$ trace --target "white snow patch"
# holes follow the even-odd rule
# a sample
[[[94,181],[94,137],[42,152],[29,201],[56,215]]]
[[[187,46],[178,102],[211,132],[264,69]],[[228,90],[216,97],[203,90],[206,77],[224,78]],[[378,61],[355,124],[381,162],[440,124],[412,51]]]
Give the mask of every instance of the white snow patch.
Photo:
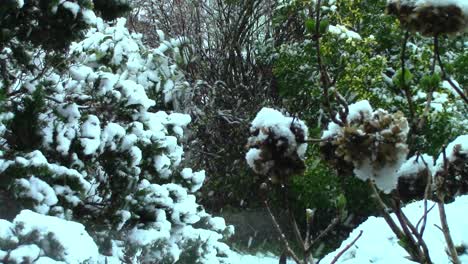
[[[355,40],[362,40],[361,36],[356,32],[348,29],[345,26],[341,25],[335,25],[337,26],[330,25],[328,29],[328,31],[332,34],[337,35],[340,39]]]
[[[62,5],[63,7],[68,10],[73,14],[74,18],[76,18],[78,13],[80,9],[80,6],[76,3],[68,1],[66,1],[62,3]]]
[[[399,241],[388,226],[383,217],[371,217],[353,231],[352,231],[348,239],[344,240],[339,248],[322,259],[321,263],[327,264],[331,262],[333,258],[357,237],[361,230],[363,231],[362,235],[353,246],[346,251],[337,262],[337,264],[388,264],[392,263],[415,264],[417,263],[407,259],[408,255],[404,249],[399,245]],[[438,228],[440,221],[438,209],[436,205],[428,214],[426,229],[424,233],[424,238],[427,244],[431,258],[433,263],[444,264],[448,264],[452,262],[446,252],[446,243],[442,231]],[[459,197],[452,203],[445,206],[449,227],[455,246],[468,246],[468,230],[466,227],[466,212],[468,209],[468,196],[464,195]],[[403,210],[413,224],[416,224],[424,212],[424,205],[423,200],[407,205]],[[468,251],[459,255],[461,263],[468,263]],[[433,202],[429,201],[428,208],[432,207]],[[398,222],[394,214],[391,215],[397,223]]]
[[[88,155],[94,154],[99,147],[100,141],[101,132],[99,119],[94,115],[89,115],[87,120],[82,124],[81,129],[81,136],[80,140],[83,148],[83,154]]]
[[[13,222],[17,226],[16,231],[18,235],[24,237],[33,233],[36,233],[42,237],[49,239],[53,239],[58,242],[62,249],[58,256],[62,260],[68,263],[82,263],[88,260],[95,259],[98,255],[98,249],[92,238],[88,234],[82,224],[65,220],[55,217],[38,214],[28,210],[23,210],[16,217]]]
[[[426,169],[431,173],[433,169],[433,162],[434,160],[432,156],[425,154],[420,154],[422,155],[417,155],[410,158],[401,165],[397,172],[398,177],[405,176],[413,176],[417,175],[420,171],[422,171]]]

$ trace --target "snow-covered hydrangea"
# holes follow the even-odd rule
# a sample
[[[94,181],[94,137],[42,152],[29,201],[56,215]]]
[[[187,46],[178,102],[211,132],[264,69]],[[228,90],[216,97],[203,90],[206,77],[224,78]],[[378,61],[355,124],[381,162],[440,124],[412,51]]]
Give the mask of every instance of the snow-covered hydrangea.
[[[468,28],[468,2],[465,0],[387,0],[387,9],[389,13],[397,16],[403,26],[410,30],[419,32],[423,35],[428,36],[433,36],[441,34],[451,34],[464,31]]]
[[[323,140],[320,145],[324,158],[331,163],[333,167],[337,169],[339,173],[348,175],[353,173],[360,179],[365,181],[369,179],[374,180],[378,188],[387,193],[390,192],[396,188],[398,180],[396,172],[405,161],[408,150],[406,142],[407,136],[409,129],[407,120],[401,112],[391,114],[382,109],[378,109],[374,111],[367,100],[363,100],[353,104],[349,105],[349,112],[346,122],[343,126],[331,122],[321,136]]]
[[[262,108],[251,123],[250,131],[251,135],[248,140],[247,146],[249,149],[246,155],[247,164],[257,173],[270,177],[273,183],[282,182],[288,177],[292,175],[301,173],[305,167],[304,162],[307,145],[306,141],[308,133],[308,129],[304,122],[295,117],[289,117],[285,116],[279,111],[269,108]]]
[[[400,199],[404,201],[414,200],[421,200],[424,196],[427,185],[429,181],[433,183],[432,179],[433,175],[433,157],[426,154],[417,154],[404,162],[401,166],[396,173],[398,180],[398,185],[397,189],[398,193]]]
[[[439,191],[444,192],[448,199],[459,195],[468,193],[468,135],[461,135],[447,145],[445,152],[446,157],[444,160],[444,153],[440,153],[436,161],[433,171],[436,183],[436,187]]]

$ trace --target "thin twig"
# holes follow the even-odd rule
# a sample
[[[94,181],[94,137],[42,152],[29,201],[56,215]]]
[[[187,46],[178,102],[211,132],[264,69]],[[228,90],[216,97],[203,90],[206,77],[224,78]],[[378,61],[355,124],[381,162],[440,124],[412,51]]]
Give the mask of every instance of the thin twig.
[[[435,224],[433,225],[442,232],[443,232],[443,230],[439,225]]]
[[[433,86],[435,87],[430,87],[430,89],[426,96],[426,101],[425,108],[423,112],[422,116],[419,121],[417,128],[420,132],[424,127],[426,122],[429,114],[430,108],[433,98],[433,93],[437,87],[438,86]],[[435,68],[437,61],[437,56],[436,47],[438,47],[438,37],[434,35],[434,50],[433,61],[431,67],[431,75],[434,76],[435,72]]]
[[[297,264],[301,264],[301,262],[300,260],[291,248],[287,239],[277,221],[270,208],[267,200],[265,200],[264,203],[267,210],[271,218],[276,229],[280,236],[280,238],[284,245],[285,249],[287,252],[294,260]]]
[[[467,105],[468,103],[468,99],[464,92],[460,90],[450,77],[448,75],[446,71],[440,56],[439,45],[437,45],[433,48],[435,49],[436,57],[442,73],[442,77],[446,80],[465,102]]]
[[[406,248],[405,249],[412,257],[416,259],[420,259],[421,254],[419,249],[415,243],[414,239],[410,233],[409,237],[398,227],[388,212],[388,208],[381,198],[379,194],[375,185],[374,181],[371,180],[370,183],[371,189],[373,190],[374,196],[377,201],[379,205],[384,219],[398,239],[407,241],[406,237],[413,240],[412,245],[413,249],[419,252],[413,252]],[[405,219],[404,221],[405,215],[400,213],[395,212],[397,218],[400,216],[399,220],[402,226],[409,227],[406,225],[404,225]],[[411,223],[410,224],[412,227]]]
[[[337,101],[343,106],[343,109],[340,110],[340,117],[341,121],[345,124],[347,123],[347,117],[349,113],[349,108],[348,104],[343,96],[337,91],[335,91]]]
[[[304,245],[304,242],[300,233],[299,228],[290,208],[288,197],[288,192],[287,187],[286,185],[283,189],[282,187],[283,193],[283,197],[286,208],[290,222],[292,226],[294,233],[295,236],[299,245]]]
[[[432,263],[427,245],[422,236],[423,235],[419,233],[417,229],[411,222],[405,214],[401,209],[400,207],[400,212],[406,225],[411,231],[418,240],[418,244],[415,246],[419,246],[422,250],[422,255],[423,259],[421,259],[421,263]]]
[[[437,62],[437,57],[436,46],[437,48],[439,44],[438,41],[438,36],[436,36],[438,35],[434,36],[433,45],[434,52],[432,60],[434,61],[432,61],[431,70],[431,74],[433,74],[435,73],[435,69]]]
[[[406,57],[406,47],[409,37],[409,31],[406,31],[405,33],[403,42],[402,46],[401,59],[401,75],[402,87],[404,91],[406,98],[408,102],[409,114],[410,114],[410,118],[412,121],[415,115],[415,112],[411,93],[410,88],[407,84],[406,86],[405,74],[406,68],[405,69]]]
[[[418,221],[416,225],[417,230],[418,229],[420,224],[421,224],[424,219],[425,215],[426,217],[428,213],[434,209],[432,208],[435,208],[436,203],[435,203],[429,208],[428,208],[427,212],[424,212],[426,213],[422,216],[421,217]],[[422,228],[421,226],[420,233],[424,231],[421,230]]]
[[[310,214],[306,210],[306,234],[304,240],[304,247],[305,251],[310,247],[311,239],[311,228],[313,223],[313,219],[315,214],[315,211],[311,209],[307,209],[310,210]]]
[[[332,111],[330,102],[329,93],[329,89],[331,86],[332,82],[325,67],[322,62],[320,47],[320,40],[321,36],[320,29],[320,24],[321,14],[320,12],[321,0],[316,1],[315,32],[314,38],[315,42],[315,47],[317,59],[317,64],[320,76],[320,81],[323,87],[324,105],[330,115],[332,121],[340,126],[344,126],[343,122],[336,118],[336,114]]]
[[[459,260],[457,252],[453,242],[447,220],[444,203],[444,193],[440,190],[438,190],[438,194],[439,198],[437,204],[438,204],[439,212],[439,216],[441,221],[441,225],[442,229],[452,261],[453,264],[461,264],[460,260]],[[448,175],[448,165],[446,153],[446,147],[444,144],[442,153],[443,157],[444,167],[444,172],[443,176],[439,176],[439,177],[443,177],[447,175]],[[445,177],[443,180],[445,181]]]
[[[371,188],[374,194],[374,196],[378,203],[380,207],[384,219],[397,237],[399,239],[403,239],[404,235],[400,228],[399,228],[393,220],[388,212],[388,208],[381,198],[375,186],[375,184],[371,179],[370,184]]]
[[[427,202],[428,204],[428,199],[431,192],[432,182],[432,176],[429,169],[428,165],[424,159],[424,158],[421,154],[421,159],[425,166],[427,177],[427,181],[424,196],[424,208],[423,221],[421,227],[421,229],[419,231],[420,236],[423,237],[424,232],[427,221],[428,207]]]
[[[356,238],[342,250],[336,255],[330,264],[335,264],[338,260],[347,250],[353,246],[362,235],[363,234],[363,230],[360,230],[360,232]]]
[[[421,250],[418,243],[416,241],[414,235],[413,237],[413,233],[419,241],[419,237],[416,229],[412,230],[413,232],[410,231],[410,227],[409,227],[411,224],[402,211],[400,203],[400,201],[396,200],[394,200],[395,204],[394,205],[395,214],[405,235],[405,241],[409,244],[407,249],[411,250],[410,254],[414,259],[421,263],[427,263],[424,259],[424,254]]]
[[[311,242],[309,246],[306,250],[305,253],[306,255],[310,254],[311,251],[313,246],[318,242],[325,236],[339,223],[339,218],[341,217],[337,216],[339,217],[335,217],[329,225],[312,241]]]
[[[310,138],[306,140],[303,141],[305,142],[299,142],[302,143],[319,143],[324,142],[330,139],[328,138],[319,139],[315,138]]]
[[[438,201],[439,213],[440,218],[443,232],[448,248],[451,258],[453,264],[461,264],[460,259],[459,261],[458,255],[451,236],[450,234],[450,230],[448,225],[446,215],[444,203],[442,201]]]

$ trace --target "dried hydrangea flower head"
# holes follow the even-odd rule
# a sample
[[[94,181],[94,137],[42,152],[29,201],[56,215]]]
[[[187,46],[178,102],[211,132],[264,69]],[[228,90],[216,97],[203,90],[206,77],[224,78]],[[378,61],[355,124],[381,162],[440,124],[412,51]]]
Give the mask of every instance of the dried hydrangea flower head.
[[[305,168],[304,160],[307,147],[307,139],[308,129],[304,122],[294,117],[288,117],[276,110],[269,108],[263,108],[252,121],[250,129],[251,135],[248,140],[247,147],[249,149],[246,155],[246,160],[248,164],[256,173],[270,177],[272,183],[286,183],[290,176],[302,173]]]
[[[406,159],[408,149],[406,144],[407,136],[409,130],[407,121],[401,112],[391,114],[381,109],[374,111],[367,100],[363,100],[349,106],[349,113],[347,117],[347,122],[344,126],[340,126],[334,123],[330,123],[322,136],[323,141],[320,146],[324,157],[338,172],[347,175],[352,173],[357,177],[364,181],[370,179],[375,180],[377,187],[386,193],[390,192],[396,188],[397,182],[396,172],[400,166]]]
[[[451,200],[457,196],[468,193],[468,134],[459,136],[446,147],[444,160],[444,153],[440,154],[436,162],[434,170],[434,175],[436,183],[436,187],[439,193],[442,192],[446,195],[446,200]]]
[[[468,0],[387,0],[387,11],[388,13],[396,16],[404,27],[411,31],[418,32],[425,36],[435,36],[441,34],[453,34],[465,31],[468,27]]]
[[[397,171],[398,182],[397,189],[399,198],[404,202],[408,202],[414,200],[421,200],[424,198],[426,187],[429,182],[433,183],[432,176],[434,158],[426,154],[418,154],[408,159]]]

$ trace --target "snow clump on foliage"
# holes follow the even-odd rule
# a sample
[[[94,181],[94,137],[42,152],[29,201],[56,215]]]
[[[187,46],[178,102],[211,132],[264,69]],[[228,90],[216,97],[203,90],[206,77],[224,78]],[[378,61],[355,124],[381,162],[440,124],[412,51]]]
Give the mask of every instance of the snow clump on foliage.
[[[14,218],[13,223],[0,218],[0,258],[7,263],[59,263],[62,261],[68,263],[82,263],[86,261],[96,261],[98,257],[98,248],[92,239],[85,230],[85,228],[82,224],[36,213],[29,210],[24,210]],[[79,240],[79,245],[76,244]]]

